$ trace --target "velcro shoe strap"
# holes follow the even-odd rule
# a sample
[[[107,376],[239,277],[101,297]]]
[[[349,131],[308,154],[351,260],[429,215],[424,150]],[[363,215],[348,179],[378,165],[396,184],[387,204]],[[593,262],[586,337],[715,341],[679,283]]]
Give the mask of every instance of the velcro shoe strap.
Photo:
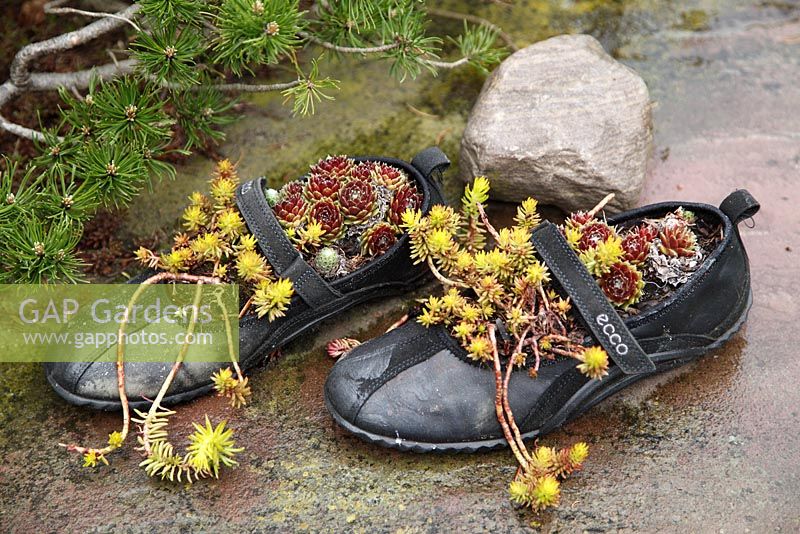
[[[271,265],[277,275],[291,280],[295,291],[310,307],[317,308],[341,297],[341,293],[333,288],[307,263],[299,252],[289,240],[266,200],[263,190],[263,177],[242,184],[237,188],[236,201],[248,227],[257,240],[260,249]]]
[[[650,360],[602,292],[591,275],[569,245],[557,226],[549,222],[543,222],[532,233],[532,241],[537,251],[554,276],[571,298],[574,307],[578,312],[596,339],[614,362],[626,374],[638,374],[656,371],[654,363]]]

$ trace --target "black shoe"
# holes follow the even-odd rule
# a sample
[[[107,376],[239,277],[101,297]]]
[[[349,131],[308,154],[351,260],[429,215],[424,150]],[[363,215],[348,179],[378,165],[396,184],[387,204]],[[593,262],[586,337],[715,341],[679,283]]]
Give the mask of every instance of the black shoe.
[[[525,440],[543,435],[572,419],[615,392],[647,376],[682,365],[722,345],[743,325],[752,300],[748,259],[735,225],[758,212],[759,205],[748,192],[742,190],[733,193],[719,206],[674,202],[657,204],[626,212],[608,220],[611,225],[661,216],[681,206],[705,218],[718,221],[724,233],[721,242],[689,280],[660,304],[622,321],[554,225],[545,222],[533,231],[532,242],[551,272],[572,299],[573,307],[595,339],[587,338],[586,345],[601,343],[613,362],[603,380],[591,380],[576,369],[576,362],[570,358],[543,361],[535,380],[524,369],[513,372],[509,388],[510,405]],[[442,326],[427,328],[411,319],[403,326],[355,348],[334,366],[323,389],[327,406],[337,423],[361,438],[388,447],[419,452],[438,451],[475,452],[507,445],[495,414],[495,377],[493,369],[471,360],[458,342]]]
[[[362,302],[401,294],[417,287],[428,274],[427,268],[412,263],[407,235],[401,236],[390,250],[361,268],[329,283],[313,270],[291,244],[266,201],[261,178],[241,185],[237,192],[237,204],[251,232],[258,240],[259,247],[277,275],[293,280],[295,294],[285,316],[272,322],[249,315],[241,320],[239,332],[240,366],[245,370],[264,360],[266,356],[319,323]],[[115,363],[111,362],[45,363],[46,378],[57,393],[70,403],[106,410],[120,409]],[[410,164],[393,158],[373,157],[353,158],[357,161],[379,161],[401,168],[413,179],[423,196],[422,210],[426,212],[433,205],[444,201],[437,179],[442,171],[449,166],[449,159],[437,148],[429,148],[419,153]],[[171,367],[170,363],[130,362],[125,364],[127,393],[133,407],[146,406],[155,397]],[[190,362],[181,367],[164,400],[166,405],[182,402],[210,392],[212,388],[211,374],[221,367],[219,363]],[[152,272],[131,281],[138,284]]]

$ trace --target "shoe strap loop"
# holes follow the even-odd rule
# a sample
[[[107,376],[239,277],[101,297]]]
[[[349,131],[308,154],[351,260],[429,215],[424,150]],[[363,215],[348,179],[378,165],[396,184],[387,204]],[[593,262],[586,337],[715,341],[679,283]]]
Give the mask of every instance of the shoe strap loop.
[[[412,158],[411,164],[427,179],[433,182],[435,179],[438,183],[442,181],[442,174],[450,165],[450,161],[441,149],[435,146],[424,149]]]
[[[735,225],[755,215],[760,210],[760,204],[746,189],[739,189],[728,195],[721,203],[719,207],[731,221]]]
[[[575,308],[596,339],[614,362],[626,374],[636,374],[654,372],[656,368],[600,289],[577,255],[573,251],[557,226],[549,222],[544,222],[533,230],[531,239],[537,251],[554,276],[571,298]]]
[[[296,293],[312,308],[318,308],[342,296],[339,292],[330,286],[304,259],[288,238],[283,228],[275,216],[264,195],[263,177],[241,184],[236,190],[236,201],[248,227],[257,240],[259,248],[271,265],[277,275],[291,280]]]

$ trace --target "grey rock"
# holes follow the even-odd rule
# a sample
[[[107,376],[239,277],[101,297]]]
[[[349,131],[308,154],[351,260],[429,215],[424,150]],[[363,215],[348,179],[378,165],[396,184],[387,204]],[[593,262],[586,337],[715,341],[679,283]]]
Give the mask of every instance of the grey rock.
[[[627,209],[635,205],[641,192],[652,147],[651,104],[647,87],[640,76],[608,55],[597,40],[588,35],[562,35],[534,44],[513,54],[498,67],[487,81],[470,115],[462,141],[460,165],[463,179],[467,181],[478,175],[486,175],[492,181],[492,198],[517,202],[531,195],[542,203],[555,205],[567,211],[591,208],[608,193],[615,193],[616,197],[609,206],[613,210]]]

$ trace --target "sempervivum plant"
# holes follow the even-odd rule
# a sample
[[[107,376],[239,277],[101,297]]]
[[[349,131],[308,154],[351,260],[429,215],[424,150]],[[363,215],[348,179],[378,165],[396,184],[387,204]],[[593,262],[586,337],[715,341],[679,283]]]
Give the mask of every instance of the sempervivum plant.
[[[686,210],[679,209],[659,219],[641,221],[639,225],[621,229],[609,225],[603,220],[596,219],[596,213],[580,212],[572,214],[563,225],[562,229],[568,241],[591,273],[595,276],[608,299],[617,306],[626,309],[642,300],[648,280],[655,284],[668,283],[674,287],[686,282],[691,274],[699,267],[704,253],[692,228],[695,221],[695,215]]]
[[[401,233],[402,214],[407,210],[415,210],[421,207],[422,197],[415,184],[402,169],[379,161],[356,161],[345,156],[327,156],[311,166],[308,176],[288,183],[278,191],[270,189],[264,192],[267,197],[277,199],[272,209],[289,237],[311,265],[326,278],[334,278],[348,273],[362,265],[370,258],[383,254],[395,243]],[[335,269],[332,265],[334,261],[331,250],[337,253]]]

